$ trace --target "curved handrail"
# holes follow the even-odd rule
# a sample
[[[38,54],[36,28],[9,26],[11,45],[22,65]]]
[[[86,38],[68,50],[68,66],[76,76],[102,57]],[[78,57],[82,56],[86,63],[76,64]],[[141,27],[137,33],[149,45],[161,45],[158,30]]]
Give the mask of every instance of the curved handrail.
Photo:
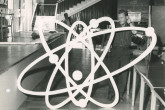
[[[136,64],[134,67],[136,71],[137,69],[137,72],[141,75],[145,82],[155,94],[158,99],[160,100],[158,101],[162,101],[161,102],[165,107],[165,102],[158,94],[154,89],[156,87],[153,86],[151,82],[147,77],[148,76],[143,75],[146,73],[142,73],[136,66]],[[164,88],[165,90],[165,87]]]
[[[137,69],[137,71],[143,78],[150,88],[154,88],[152,84],[148,78],[144,75],[146,73],[142,73],[136,66],[136,64],[134,67],[136,71]]]

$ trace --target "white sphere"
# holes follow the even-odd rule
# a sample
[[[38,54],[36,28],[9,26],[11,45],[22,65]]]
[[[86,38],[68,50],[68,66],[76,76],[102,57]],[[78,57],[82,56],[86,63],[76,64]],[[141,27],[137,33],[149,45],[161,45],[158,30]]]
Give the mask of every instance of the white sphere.
[[[59,59],[58,55],[54,54],[49,57],[49,62],[53,64],[57,62]]]
[[[155,32],[154,28],[150,27],[149,26],[146,30],[146,35],[149,36],[153,36],[154,32]]]
[[[96,19],[92,19],[91,21],[90,19],[90,24],[92,28],[97,28],[99,25],[98,21]]]
[[[81,80],[83,76],[81,71],[75,70],[77,71],[74,71],[72,75],[73,79],[77,81]]]
[[[81,108],[85,108],[87,105],[87,101],[86,103],[85,99],[80,99],[79,101],[79,105]]]

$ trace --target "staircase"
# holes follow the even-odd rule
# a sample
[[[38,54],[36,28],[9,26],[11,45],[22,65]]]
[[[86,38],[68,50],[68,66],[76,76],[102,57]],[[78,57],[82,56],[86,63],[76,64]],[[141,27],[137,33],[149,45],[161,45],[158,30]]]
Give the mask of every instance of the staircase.
[[[71,16],[91,6],[101,1],[102,0],[84,0],[86,1],[81,1],[83,2],[76,4],[78,5],[75,5],[67,10],[64,10],[66,11],[59,13],[61,14],[57,14],[56,19],[61,20],[59,21],[64,20],[64,13],[68,13],[69,16]],[[44,30],[54,31],[55,29],[54,23],[51,22],[54,21],[55,17],[56,16],[37,16],[36,19],[34,27],[34,30],[37,30],[38,26],[38,24],[45,20],[49,22],[47,23],[45,23],[43,27],[43,31]]]
[[[57,19],[60,20],[64,20],[64,13],[68,13],[69,16],[71,16],[89,7],[95,4],[96,3],[100,2],[102,0],[84,0],[86,1],[81,1],[83,2],[79,3],[76,5],[72,7],[67,10],[64,10],[66,11],[59,13],[61,14],[57,14]]]

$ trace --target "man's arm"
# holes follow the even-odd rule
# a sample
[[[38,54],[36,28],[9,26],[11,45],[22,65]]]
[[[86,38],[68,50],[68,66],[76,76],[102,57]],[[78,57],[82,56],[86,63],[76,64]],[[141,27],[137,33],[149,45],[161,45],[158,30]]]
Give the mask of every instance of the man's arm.
[[[127,22],[130,26],[131,27],[135,27],[134,23],[132,22],[131,22],[130,18],[128,18]],[[137,31],[136,30],[132,30],[133,35],[134,34],[137,34]]]

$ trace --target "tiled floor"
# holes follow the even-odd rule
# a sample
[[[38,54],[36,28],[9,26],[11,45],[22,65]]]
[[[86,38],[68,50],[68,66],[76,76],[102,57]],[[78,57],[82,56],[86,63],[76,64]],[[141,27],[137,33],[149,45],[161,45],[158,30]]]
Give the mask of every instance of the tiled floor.
[[[70,73],[71,73],[75,70],[81,70],[83,74],[83,79],[85,79],[90,71],[90,55],[89,51],[85,50],[81,50],[75,49],[70,54],[69,60],[71,63],[69,67]],[[90,102],[88,104],[86,108],[81,108],[76,106],[71,102],[70,102],[66,105],[63,107],[59,109],[62,110],[138,110],[139,108],[139,96],[137,97],[136,102],[134,107],[131,106],[131,95],[127,98],[126,96],[123,102],[118,103],[115,107],[111,108],[103,108],[99,107],[94,104]],[[51,110],[46,106],[45,102],[45,98],[43,97],[28,96],[28,97],[18,110]],[[108,80],[104,80],[106,81],[103,81],[94,86],[93,90],[95,91],[92,96],[95,99],[101,102],[105,103],[109,103],[111,102],[107,99],[108,83],[109,83]],[[66,82],[63,75],[62,76],[60,72],[58,72],[53,82],[51,90],[57,90],[61,88],[65,88],[66,86]],[[51,71],[50,69],[50,74],[47,74],[43,80],[40,83],[34,90],[37,91],[45,91],[46,89],[47,84],[51,74],[54,68],[53,67]],[[60,103],[68,97],[68,93],[64,94],[53,96],[50,97],[50,103],[53,105]],[[84,96],[80,95],[75,99],[79,99],[83,97]],[[102,69],[99,69],[96,73],[96,74],[100,71],[102,71]],[[97,76],[98,77],[102,76],[104,74]],[[149,106],[148,105],[147,110],[149,110]],[[83,82],[84,81],[80,81],[79,83]]]

